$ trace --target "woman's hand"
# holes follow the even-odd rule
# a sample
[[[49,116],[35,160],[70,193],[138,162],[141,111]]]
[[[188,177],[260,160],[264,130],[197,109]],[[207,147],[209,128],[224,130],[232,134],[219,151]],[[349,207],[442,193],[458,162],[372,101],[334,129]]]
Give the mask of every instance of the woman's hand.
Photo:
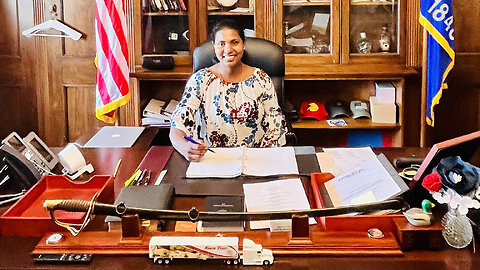
[[[187,149],[186,154],[181,154],[189,161],[200,161],[205,154],[208,148],[204,141],[202,140],[198,140],[196,141],[200,144],[196,144],[189,142],[187,142]]]
[[[172,127],[169,134],[172,144],[177,151],[181,154],[189,161],[200,161],[203,157],[208,148],[203,140],[196,140],[200,144],[195,144],[184,139],[185,133],[181,130]]]

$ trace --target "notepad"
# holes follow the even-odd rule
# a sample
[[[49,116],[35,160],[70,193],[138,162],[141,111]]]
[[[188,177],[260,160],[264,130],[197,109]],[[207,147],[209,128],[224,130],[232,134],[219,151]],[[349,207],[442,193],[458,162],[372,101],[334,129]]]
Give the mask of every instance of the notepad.
[[[216,153],[207,152],[200,162],[191,162],[186,173],[186,178],[204,178],[208,177],[229,178],[245,175],[252,176],[291,175],[299,175],[294,148],[292,147],[253,148],[241,147],[233,148],[212,148]]]

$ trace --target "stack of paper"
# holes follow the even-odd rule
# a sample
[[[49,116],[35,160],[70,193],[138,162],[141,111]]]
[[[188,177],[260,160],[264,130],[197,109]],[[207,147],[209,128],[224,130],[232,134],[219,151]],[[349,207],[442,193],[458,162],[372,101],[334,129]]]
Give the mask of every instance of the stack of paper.
[[[155,99],[151,99],[143,111],[142,126],[170,126],[170,118],[173,111],[178,103],[179,102],[175,100],[171,100],[165,108],[165,103],[167,102]]]
[[[284,180],[280,180],[261,183],[249,184],[244,184],[245,204],[248,212],[265,211],[299,210],[311,209],[304,189],[300,179],[286,179]],[[271,221],[268,220],[264,221],[250,221],[250,229],[255,229],[272,228]],[[285,223],[290,223],[289,225],[285,225],[282,227],[291,227],[291,220],[281,220]],[[309,224],[315,224],[315,220],[312,218],[309,219]]]
[[[396,171],[385,156],[382,154],[377,157],[364,162],[353,169],[336,177],[325,183],[325,188],[334,207],[360,204],[365,203],[379,202],[396,196],[408,191],[408,187],[398,175]]]

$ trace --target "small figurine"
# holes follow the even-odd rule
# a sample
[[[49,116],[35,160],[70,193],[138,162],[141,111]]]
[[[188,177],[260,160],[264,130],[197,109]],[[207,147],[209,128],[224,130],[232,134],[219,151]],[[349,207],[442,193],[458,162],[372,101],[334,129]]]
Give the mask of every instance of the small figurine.
[[[409,222],[410,223],[415,226],[429,226],[431,223],[433,219],[432,211],[431,210],[434,206],[434,204],[430,202],[430,201],[426,199],[422,201],[422,208],[412,208],[403,213]]]
[[[380,49],[382,52],[386,52],[390,51],[391,43],[391,39],[390,35],[388,31],[388,26],[386,25],[382,27],[382,31],[380,35],[379,46],[380,44]]]

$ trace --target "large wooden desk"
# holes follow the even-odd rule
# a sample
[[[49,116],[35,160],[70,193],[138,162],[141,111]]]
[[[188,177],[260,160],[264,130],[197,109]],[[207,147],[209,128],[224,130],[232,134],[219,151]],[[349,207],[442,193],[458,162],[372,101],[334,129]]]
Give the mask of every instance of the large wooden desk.
[[[271,269],[463,269],[477,269],[480,265],[480,257],[474,253],[471,244],[468,248],[461,250],[450,248],[434,251],[419,250],[407,251],[400,257],[367,257],[357,256],[351,257],[329,256],[276,256],[274,264],[264,268]],[[30,253],[38,242],[40,238],[5,237],[0,235],[0,269],[36,268],[41,269],[77,269],[81,268],[106,269],[160,269],[164,268],[173,269],[210,269],[216,267],[227,268],[222,262],[213,260],[209,261],[183,260],[175,260],[172,265],[164,266],[154,265],[151,259],[146,256],[138,256],[130,255],[121,256],[95,255],[92,262],[85,266],[77,265],[73,266],[67,265],[39,265],[34,263]],[[149,147],[139,147],[131,149],[82,149],[87,160],[95,165],[95,174],[111,174],[119,158],[122,158],[122,164],[116,179],[116,190],[120,187],[123,182],[134,170],[141,160]],[[174,209],[188,210],[193,206],[203,209],[203,198],[194,196],[177,196],[174,200]],[[374,150],[385,153],[389,159],[399,156],[414,154],[421,156],[425,155],[428,149],[414,148],[387,148]],[[99,216],[92,226],[98,229],[106,229],[103,218]],[[170,170],[175,170],[179,164],[168,163],[166,167]],[[245,266],[244,268],[253,269],[265,269],[258,267]],[[243,266],[230,266],[237,269]],[[0,210],[4,212],[5,207]]]

